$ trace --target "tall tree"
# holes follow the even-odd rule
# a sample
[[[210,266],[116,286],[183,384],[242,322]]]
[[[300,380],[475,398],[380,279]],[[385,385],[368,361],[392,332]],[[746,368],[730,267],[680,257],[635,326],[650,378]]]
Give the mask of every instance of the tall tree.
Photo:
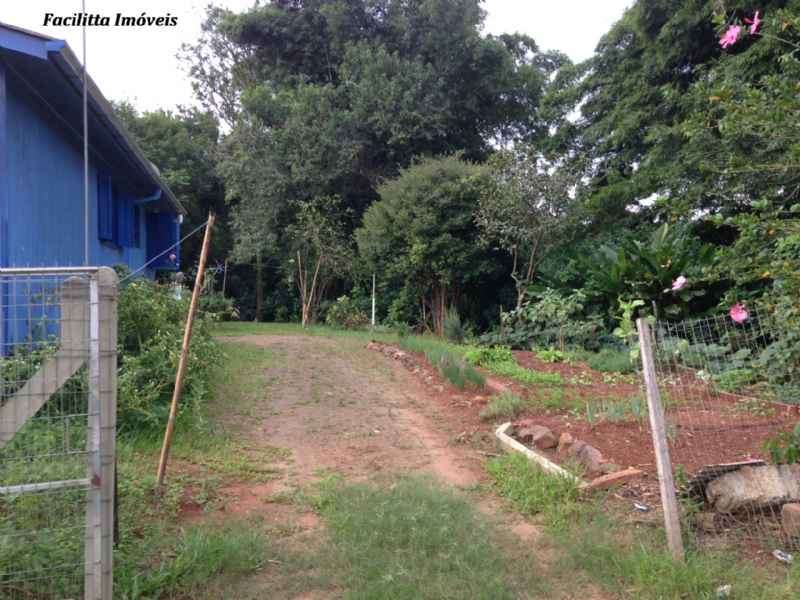
[[[415,321],[441,334],[445,311],[452,306],[460,308],[465,306],[464,300],[483,286],[494,283],[505,264],[489,249],[475,242],[480,234],[474,219],[482,195],[490,184],[488,172],[485,168],[453,156],[440,159],[426,159],[402,171],[399,177],[379,187],[380,199],[365,212],[363,225],[356,235],[360,254],[379,275],[381,286],[390,290],[390,317],[403,321]]]
[[[210,10],[202,41],[187,50],[195,83],[223,118],[234,116],[231,130],[223,146],[221,168],[233,208],[238,252],[253,255],[253,243],[274,240],[274,248],[288,248],[282,240],[297,217],[302,203],[329,196],[342,199],[329,216],[351,235],[366,208],[378,198],[377,186],[421,155],[440,155],[462,150],[466,158],[483,159],[497,142],[537,138],[546,130],[537,108],[549,77],[566,60],[561,54],[540,52],[531,38],[519,35],[483,36],[480,31],[485,16],[478,0],[429,0],[411,3],[395,0],[310,0],[273,2],[238,15],[215,9]],[[209,52],[217,59],[206,67]],[[284,263],[292,257],[281,250]]]
[[[216,167],[219,132],[216,119],[211,113],[194,109],[180,109],[176,112],[162,110],[140,113],[128,102],[122,102],[115,105],[116,114],[143,150],[148,159],[154,163],[188,213],[183,230],[188,232],[206,220],[209,210],[219,214],[218,225],[212,238],[212,256],[223,261],[231,247],[231,235],[226,223],[227,208],[224,186]],[[199,256],[202,236],[186,239],[182,248],[183,261],[186,266],[194,265]]]
[[[476,220],[481,229],[484,242],[491,246],[497,244],[510,254],[512,260],[511,277],[515,284],[517,297],[516,308],[521,308],[540,264],[552,249],[565,243],[571,230],[578,180],[569,169],[547,162],[536,149],[524,144],[492,156],[490,163],[494,177],[490,186],[481,197]]]

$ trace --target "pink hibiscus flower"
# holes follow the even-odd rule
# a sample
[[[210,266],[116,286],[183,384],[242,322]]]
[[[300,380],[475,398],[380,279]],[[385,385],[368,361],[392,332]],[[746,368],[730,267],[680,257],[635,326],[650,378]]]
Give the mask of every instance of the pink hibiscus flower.
[[[744,322],[749,318],[749,314],[745,307],[742,303],[738,302],[730,308],[729,315],[735,323],[740,324]]]
[[[739,25],[731,25],[721,38],[720,37],[719,43],[721,47],[725,49],[730,47],[734,45],[738,40],[741,33],[742,27]]]
[[[763,21],[760,16],[760,11],[756,11],[753,19],[745,18],[744,22],[750,25],[749,30],[750,35],[756,35]]]
[[[672,284],[671,290],[674,292],[680,291],[682,289],[688,284],[688,280],[685,276],[681,275],[674,280]]]

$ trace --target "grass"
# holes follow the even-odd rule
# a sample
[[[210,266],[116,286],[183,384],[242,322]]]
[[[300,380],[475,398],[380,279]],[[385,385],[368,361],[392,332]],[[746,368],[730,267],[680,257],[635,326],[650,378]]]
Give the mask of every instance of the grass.
[[[127,599],[171,597],[178,595],[185,597],[197,597],[211,583],[221,576],[228,577],[250,573],[258,569],[266,558],[266,542],[263,533],[244,522],[219,525],[198,525],[179,535],[175,544],[152,548],[146,559],[150,566],[138,565],[127,561],[115,567],[116,585],[115,597]]]
[[[485,386],[485,378],[470,364],[463,357],[464,348],[440,339],[427,336],[404,336],[399,339],[399,344],[405,350],[410,352],[423,353],[431,365],[435,366],[446,379],[457,388],[463,389],[468,385],[479,388]]]
[[[245,452],[240,442],[221,426],[220,416],[239,411],[256,401],[256,392],[263,384],[264,365],[275,358],[256,346],[228,346],[226,359],[218,368],[214,401],[192,422],[178,420],[165,491],[159,500],[154,495],[155,471],[161,440],[157,434],[118,437],[119,543],[115,551],[115,598],[130,600],[148,598],[201,598],[213,582],[255,571],[271,551],[265,532],[249,523],[234,521],[187,525],[178,519],[186,487],[192,487],[195,500],[213,509],[218,488],[229,480],[261,479],[269,476],[262,466],[281,451],[265,448],[261,455]],[[85,492],[76,490],[49,494],[31,494],[0,498],[0,573],[13,573],[25,564],[26,580],[43,577],[37,584],[60,597],[78,597],[83,579],[73,566],[60,571],[53,565],[74,565],[83,562],[82,532],[85,510]],[[36,481],[84,477],[85,467],[79,456],[74,460],[41,459],[41,466],[21,455],[57,453],[65,447],[78,448],[85,445],[85,419],[77,420],[68,427],[47,427],[41,422],[32,421],[2,452],[3,468],[0,485],[31,481],[31,469],[36,468]],[[32,582],[23,592],[33,597],[40,597]],[[0,597],[10,592],[0,582]],[[11,594],[17,594],[20,583]]]
[[[504,392],[500,396],[494,397],[480,413],[481,420],[496,420],[502,418],[513,419],[524,411],[530,404],[518,396],[510,392]]]
[[[631,421],[645,421],[648,417],[648,408],[646,400],[640,395],[627,398],[603,398],[590,402],[586,402],[582,415],[591,426],[602,421],[615,423]]]
[[[218,336],[267,335],[301,335],[325,337],[340,337],[357,339],[367,341],[374,339],[390,343],[396,343],[399,335],[387,331],[382,328],[374,330],[368,328],[362,329],[343,329],[335,328],[324,325],[316,325],[304,328],[298,323],[264,323],[231,321],[229,322],[219,322],[214,325],[214,334]]]
[[[603,498],[578,502],[573,482],[547,474],[520,455],[508,455],[488,462],[487,468],[500,494],[508,498],[522,514],[535,515],[544,523],[550,538],[563,555],[559,567],[568,576],[578,572],[588,573],[594,581],[611,593],[624,597],[649,600],[684,599],[715,599],[719,585],[732,585],[733,597],[757,600],[786,600],[797,598],[800,593],[800,567],[796,566],[777,577],[740,560],[732,553],[705,549],[701,552],[690,549],[684,564],[673,561],[667,551],[663,531],[658,528],[637,528],[623,524],[624,515],[615,514],[611,506],[603,506]]]
[[[438,486],[428,479],[415,477],[400,480],[387,488],[366,484],[346,485],[336,480],[327,480],[317,501],[317,505],[329,528],[332,547],[329,555],[338,559],[337,568],[347,593],[344,598],[385,600],[506,599],[524,597],[532,592],[533,582],[518,580],[526,574],[515,572],[520,566],[512,564],[502,549],[493,541],[494,531],[488,522],[458,493]],[[532,566],[528,563],[522,571],[529,572]]]
[[[622,373],[631,373],[635,371],[636,367],[632,361],[628,350],[619,350],[612,348],[606,347],[597,352],[594,352],[582,350],[570,352],[571,359],[586,362],[591,369],[601,372]]]
[[[583,401],[579,398],[571,395],[571,390],[559,387],[552,387],[550,388],[541,388],[535,391],[532,402],[539,407],[547,411],[552,411],[571,410],[575,411],[580,410],[583,405]]]
[[[559,373],[540,372],[524,368],[517,363],[510,349],[502,346],[497,346],[492,348],[480,347],[466,348],[464,355],[467,362],[485,368],[495,374],[506,377],[527,385],[561,385],[564,381]]]

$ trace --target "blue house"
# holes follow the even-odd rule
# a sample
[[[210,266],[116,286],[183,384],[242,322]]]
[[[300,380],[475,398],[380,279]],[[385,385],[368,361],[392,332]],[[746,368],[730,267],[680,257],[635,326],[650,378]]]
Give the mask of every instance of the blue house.
[[[88,219],[88,258],[86,262],[87,214],[84,195],[83,93],[82,66],[66,42],[0,23],[0,268],[35,267],[112,266],[122,264],[150,279],[159,271],[180,269],[179,230],[185,211],[161,177],[156,167],[148,161],[117,119],[112,108],[95,84],[88,79],[89,202]],[[8,280],[0,281],[0,355],[7,354],[17,343],[50,335],[55,314],[46,308],[30,310],[32,293],[46,298],[46,290],[30,290]]]
[[[85,235],[82,78],[82,66],[66,42],[0,23],[0,267],[77,266],[85,264]],[[152,278],[158,270],[178,270],[181,261],[178,243],[182,218],[185,212],[153,164],[149,162],[115,116],[110,105],[90,78],[88,84],[89,196],[89,266],[125,264],[133,271],[148,263],[142,273]]]

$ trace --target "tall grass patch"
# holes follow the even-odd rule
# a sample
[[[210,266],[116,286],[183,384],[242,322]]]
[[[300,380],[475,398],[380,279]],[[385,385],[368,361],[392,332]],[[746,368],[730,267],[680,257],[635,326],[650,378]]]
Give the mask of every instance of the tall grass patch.
[[[458,346],[433,338],[422,336],[405,336],[400,339],[400,345],[405,351],[423,353],[430,364],[437,368],[440,372],[451,384],[460,389],[464,389],[468,384],[481,389],[485,384],[485,379],[472,365],[465,361]]]
[[[504,418],[513,419],[523,412],[530,404],[520,397],[510,392],[503,392],[502,394],[492,399],[480,413],[481,419],[489,421]]]
[[[339,482],[328,482],[319,499],[320,510],[329,527],[334,548],[331,554],[339,557],[346,598],[437,600],[470,598],[481,599],[508,599],[520,597],[514,590],[513,571],[502,551],[491,542],[492,527],[456,492],[440,488],[427,478],[403,479],[387,488],[370,485],[345,485]]]

